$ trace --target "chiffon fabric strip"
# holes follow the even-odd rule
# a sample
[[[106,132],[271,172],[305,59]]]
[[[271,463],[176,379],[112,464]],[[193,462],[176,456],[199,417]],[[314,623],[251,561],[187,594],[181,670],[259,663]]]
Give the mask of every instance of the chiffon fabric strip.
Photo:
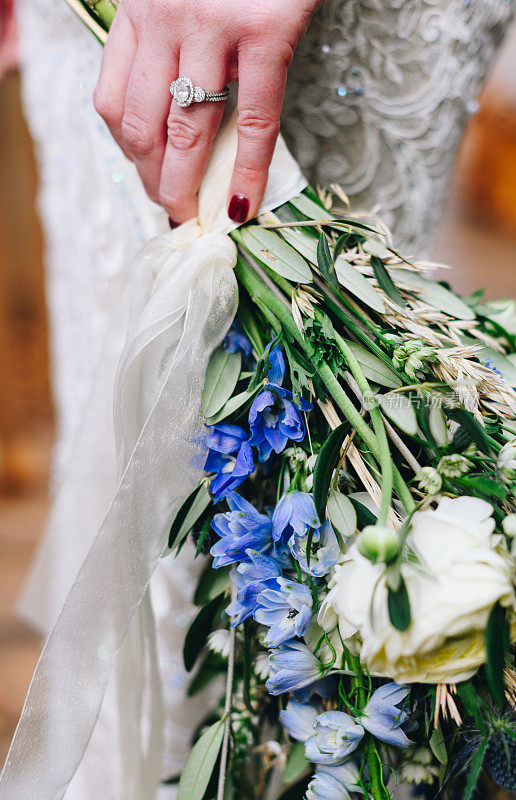
[[[236,114],[228,107],[199,195],[199,217],[149,242],[138,257],[126,289],[132,293],[131,305],[122,297],[113,312],[113,331],[126,325],[127,341],[118,365],[109,347],[102,358],[69,471],[55,502],[65,504],[80,493],[81,466],[92,451],[92,439],[110,429],[102,389],[114,377],[114,417],[117,487],[103,521],[46,642],[33,677],[0,782],[0,800],[58,800],[64,796],[88,746],[114,666],[123,673],[130,663],[130,696],[148,698],[149,723],[145,732],[140,727],[141,706],[126,696],[125,711],[128,733],[123,742],[124,768],[128,793],[126,800],[153,800],[160,778],[162,716],[153,617],[147,585],[166,547],[170,523],[182,502],[201,478],[205,451],[200,401],[208,360],[229,329],[238,305],[238,290],[232,269],[236,262],[236,246],[227,234],[235,227],[226,216],[226,202],[236,150]],[[270,210],[298,194],[307,183],[281,140],[277,144],[261,213]],[[124,651],[129,650],[132,658],[124,663]]]

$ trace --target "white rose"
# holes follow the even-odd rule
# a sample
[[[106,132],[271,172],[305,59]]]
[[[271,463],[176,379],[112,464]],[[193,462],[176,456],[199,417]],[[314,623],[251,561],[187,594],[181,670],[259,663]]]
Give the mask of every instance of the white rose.
[[[516,603],[513,582],[513,564],[509,555],[501,549],[494,550],[501,538],[494,535],[493,509],[488,503],[478,498],[463,497],[455,499],[442,498],[437,509],[414,513],[407,543],[417,558],[417,563],[404,563],[402,570],[411,605],[411,623],[407,631],[401,633],[390,624],[387,606],[387,591],[384,565],[372,563],[360,555],[356,546],[352,547],[335,569],[332,588],[321,609],[320,625],[331,620],[330,608],[336,613],[341,635],[345,639],[358,633],[362,641],[361,659],[373,672],[390,677],[400,683],[412,682],[433,683],[463,681],[472,676],[485,659],[484,634],[490,611],[497,601],[511,610],[512,634],[516,639]]]

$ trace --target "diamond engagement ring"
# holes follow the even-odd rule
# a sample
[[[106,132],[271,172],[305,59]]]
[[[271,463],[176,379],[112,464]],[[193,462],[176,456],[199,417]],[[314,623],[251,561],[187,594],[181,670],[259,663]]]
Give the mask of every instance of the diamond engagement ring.
[[[170,86],[170,91],[174,99],[179,106],[185,108],[189,106],[193,103],[224,101],[229,95],[229,90],[227,87],[219,92],[213,92],[207,91],[198,86],[194,86],[190,78],[183,76],[172,82]]]

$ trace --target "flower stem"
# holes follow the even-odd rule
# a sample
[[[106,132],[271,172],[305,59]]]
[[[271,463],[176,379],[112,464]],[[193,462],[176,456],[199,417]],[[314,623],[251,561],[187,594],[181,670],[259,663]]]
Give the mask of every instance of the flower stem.
[[[390,800],[390,795],[386,788],[383,780],[381,760],[377,750],[376,743],[372,735],[368,734],[364,746],[364,752],[366,757],[369,775],[369,786],[371,795],[374,800]]]
[[[379,525],[386,525],[388,514],[392,499],[393,481],[393,465],[387,436],[381,413],[374,395],[358,361],[348,344],[336,331],[336,342],[354,377],[363,396],[365,404],[369,411],[378,446],[378,460],[380,465],[382,478],[381,483],[381,503],[378,520]]]
[[[292,337],[308,358],[313,361],[315,351],[311,344],[302,337],[293,319],[289,309],[269,290],[250,264],[239,257],[235,269],[236,277],[246,289],[252,301],[269,309],[280,322],[283,327]],[[338,382],[333,372],[327,364],[322,363],[317,368],[318,373],[335,401],[348,420],[378,460],[380,460],[380,449],[376,436],[366,423]],[[397,494],[408,512],[416,506],[409,489],[398,471],[395,467],[393,473],[393,479]]]

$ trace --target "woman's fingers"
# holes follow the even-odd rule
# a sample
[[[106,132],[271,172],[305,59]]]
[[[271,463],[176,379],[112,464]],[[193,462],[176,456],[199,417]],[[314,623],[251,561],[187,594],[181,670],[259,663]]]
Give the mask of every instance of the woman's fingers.
[[[121,128],[124,112],[128,85],[134,60],[137,52],[137,39],[134,27],[121,6],[116,15],[110,30],[103,54],[101,70],[94,94],[94,107],[107,124],[114,138],[124,151],[128,155],[121,136]]]
[[[238,134],[238,148],[229,195],[228,214],[233,221],[241,223],[257,214],[267,182],[269,168],[280,127],[280,117],[286,82],[287,67],[285,63],[260,57],[261,49],[254,53],[252,49],[239,55]]]
[[[149,196],[156,202],[160,202],[159,189],[166,144],[166,122],[170,107],[170,83],[177,76],[178,62],[178,51],[163,37],[156,35],[150,37],[144,34],[138,46],[127,87],[125,106],[120,132],[124,148],[129,153],[137,168]]]
[[[179,224],[197,215],[197,194],[211,151],[213,139],[220,125],[224,109],[224,102],[211,102],[195,103],[183,109],[172,99],[167,122],[167,140],[160,183],[159,200],[175,223]],[[209,91],[220,91],[225,87],[227,78],[227,60],[223,50],[201,45],[195,48],[185,45],[180,53],[179,76],[189,76],[193,83]]]

